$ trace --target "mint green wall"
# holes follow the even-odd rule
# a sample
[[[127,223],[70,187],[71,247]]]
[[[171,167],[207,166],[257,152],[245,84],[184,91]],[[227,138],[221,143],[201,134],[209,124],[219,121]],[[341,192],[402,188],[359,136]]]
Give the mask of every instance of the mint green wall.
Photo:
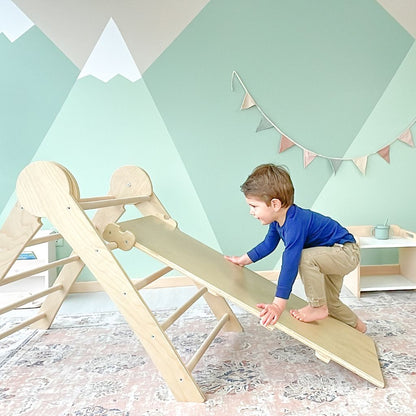
[[[361,175],[353,163],[344,163],[335,177],[326,159],[316,159],[305,170],[301,150],[294,147],[278,155],[279,136],[273,129],[255,133],[260,117],[256,108],[240,111],[244,91],[236,81],[231,92],[231,72],[237,70],[259,105],[281,129],[300,144],[318,153],[335,157],[363,155],[379,149],[405,128],[416,114],[414,39],[374,0],[294,0],[290,2],[279,0],[212,0],[143,75],[143,79],[133,83],[119,76],[106,84],[92,77],[76,80],[79,71],[36,27],[12,44],[0,34],[0,54],[11,61],[0,69],[1,89],[10,92],[0,98],[1,113],[5,121],[13,120],[0,134],[0,139],[7,152],[2,153],[2,183],[0,198],[3,219],[16,199],[13,193],[17,172],[30,160],[49,159],[63,164],[75,175],[84,197],[107,193],[111,173],[120,166],[130,164],[142,166],[151,175],[156,193],[183,230],[224,253],[241,254],[263,238],[266,229],[250,217],[239,187],[253,168],[260,163],[273,162],[288,166],[296,186],[296,203],[314,208],[347,224],[363,224],[383,221],[387,215],[394,222],[416,231],[411,209],[416,197],[411,191],[415,151],[404,144],[393,145],[390,165],[377,156],[370,157],[366,176]],[[120,254],[132,275],[145,275],[155,264],[139,255]],[[280,259],[278,252],[253,267],[260,270],[274,268]],[[16,86],[25,92],[24,97],[9,106]],[[6,139],[11,132],[19,139],[19,153]],[[28,60],[39,70],[27,69],[21,65]]]
[[[210,2],[175,42],[144,75],[155,102],[180,153],[224,252],[234,254],[243,252],[261,239],[267,231],[249,216],[238,187],[257,164],[267,162],[285,164],[291,171],[296,189],[296,203],[311,207],[329,178],[336,184],[339,176],[332,178],[332,170],[326,160],[317,159],[305,170],[301,149],[293,148],[279,155],[277,151],[280,137],[273,129],[254,133],[260,119],[257,109],[239,110],[244,94],[237,81],[234,93],[229,90],[232,70],[237,71],[259,105],[281,129],[305,147],[326,155],[342,157],[371,113],[414,41],[375,1],[260,1],[232,0],[225,2],[215,0]],[[372,212],[371,200],[365,208],[357,204],[348,208],[351,218],[347,218],[343,207],[331,212],[338,220],[364,224],[368,219],[362,216],[363,211]],[[265,269],[273,267],[279,254],[255,266]],[[375,175],[369,168],[368,178],[361,178],[367,193],[372,191],[364,183]],[[358,174],[351,165],[347,171],[353,178]],[[405,128],[406,124],[394,121],[395,129]],[[415,153],[409,152],[407,156],[415,159]],[[336,191],[330,198],[338,198]]]
[[[78,181],[82,197],[103,195],[107,194],[112,173],[122,165],[138,165],[147,171],[152,180],[154,189],[171,216],[180,223],[183,231],[188,232],[213,247],[220,249],[187,173],[142,78],[134,83],[118,76],[106,84],[90,76],[77,81],[61,110],[34,157],[35,160],[56,160],[70,170]],[[131,275],[139,277],[151,273],[157,265],[146,256],[140,253],[118,253],[123,265]],[[126,219],[139,216],[136,209],[130,209],[125,217]],[[89,274],[85,273],[83,277],[87,278]]]
[[[396,142],[390,147],[390,164],[377,155],[372,156],[369,161],[369,173],[364,177],[355,170],[347,166],[342,166],[336,176],[330,178],[315,201],[313,208],[319,211],[325,210],[329,215],[341,215],[347,224],[357,223],[359,217],[360,224],[369,224],[384,223],[387,219],[390,224],[397,224],[406,229],[416,230],[416,218],[412,208],[416,201],[416,195],[414,191],[415,167],[415,151],[402,142]],[[385,91],[348,150],[345,154],[352,157],[359,153],[365,153],[380,148],[380,144],[387,143],[396,137],[400,132],[396,126],[407,126],[413,121],[416,115],[416,85],[415,81],[416,67],[416,44],[415,42],[395,74]],[[416,129],[413,127],[413,137],[416,137]],[[374,258],[368,260],[369,264],[375,262]],[[376,253],[380,256],[386,253]],[[365,254],[370,258],[369,252]]]
[[[2,208],[15,188],[15,184],[18,173],[30,162],[34,153],[40,144],[64,101],[78,74],[78,70],[37,27],[33,27],[21,37],[12,43],[2,34],[0,34],[0,140],[1,145],[0,160],[0,208]]]

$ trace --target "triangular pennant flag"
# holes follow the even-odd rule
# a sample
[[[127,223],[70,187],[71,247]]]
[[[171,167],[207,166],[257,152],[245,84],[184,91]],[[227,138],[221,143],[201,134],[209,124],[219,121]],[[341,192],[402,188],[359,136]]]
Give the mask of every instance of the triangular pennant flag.
[[[254,100],[248,92],[245,95],[243,102],[241,106],[241,110],[247,109],[251,107],[256,105],[256,104]]]
[[[365,175],[368,156],[363,156],[359,158],[353,160],[354,163],[358,168],[361,172],[361,173]]]
[[[315,153],[311,152],[308,150],[304,149],[304,166],[305,168],[314,160],[317,155]]]
[[[398,141],[399,140],[407,144],[411,147],[414,147],[414,143],[412,138],[412,134],[410,129],[408,129],[398,137]]]
[[[329,161],[334,172],[335,175],[337,172],[342,162],[342,160],[340,159],[329,159]]]
[[[385,160],[388,162],[386,163],[390,163],[390,145],[388,145],[378,151],[377,153]]]
[[[264,130],[269,129],[274,127],[272,123],[267,119],[263,116],[262,117],[258,126],[256,130],[256,132],[258,132]]]
[[[296,144],[284,135],[282,135],[281,138],[280,144],[279,153],[281,153],[291,147],[295,145]]]

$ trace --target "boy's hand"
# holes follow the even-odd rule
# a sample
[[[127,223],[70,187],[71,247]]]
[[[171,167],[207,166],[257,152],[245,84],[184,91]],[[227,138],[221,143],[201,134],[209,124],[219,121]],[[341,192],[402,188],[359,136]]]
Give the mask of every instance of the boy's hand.
[[[252,263],[252,261],[247,254],[245,254],[241,256],[224,256],[225,259],[235,264],[240,266],[244,266]]]
[[[257,304],[256,306],[262,310],[260,314],[261,322],[262,325],[267,327],[268,325],[272,325],[276,324],[282,313],[285,308],[287,300],[276,297],[273,303],[269,304]]]

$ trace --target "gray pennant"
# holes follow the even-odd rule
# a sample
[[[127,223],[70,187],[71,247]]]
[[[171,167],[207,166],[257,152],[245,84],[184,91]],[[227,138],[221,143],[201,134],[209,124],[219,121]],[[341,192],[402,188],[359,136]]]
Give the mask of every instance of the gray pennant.
[[[262,117],[258,126],[256,130],[256,132],[257,132],[268,129],[275,127],[271,124],[269,120],[268,120],[264,117]]]
[[[335,175],[337,172],[342,162],[342,160],[338,159],[329,159],[331,165]]]

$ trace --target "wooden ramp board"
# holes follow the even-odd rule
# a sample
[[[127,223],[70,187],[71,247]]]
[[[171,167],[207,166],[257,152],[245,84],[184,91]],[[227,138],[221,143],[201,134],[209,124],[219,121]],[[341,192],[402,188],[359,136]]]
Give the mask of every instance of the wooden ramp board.
[[[237,266],[224,259],[223,255],[154,216],[148,216],[138,219],[118,223],[122,231],[130,231],[135,235],[137,248],[147,253],[204,286],[211,292],[219,295],[258,317],[260,312],[256,305],[260,303],[270,302],[274,298],[275,284],[247,268]],[[275,327],[281,330],[297,340],[315,350],[316,356],[326,362],[332,360],[375,385],[379,387],[384,387],[384,382],[375,345],[372,339],[349,326],[335,319],[331,318],[311,323],[304,323],[292,318],[288,311],[293,308],[299,308],[307,303],[292,294],[286,308]]]

